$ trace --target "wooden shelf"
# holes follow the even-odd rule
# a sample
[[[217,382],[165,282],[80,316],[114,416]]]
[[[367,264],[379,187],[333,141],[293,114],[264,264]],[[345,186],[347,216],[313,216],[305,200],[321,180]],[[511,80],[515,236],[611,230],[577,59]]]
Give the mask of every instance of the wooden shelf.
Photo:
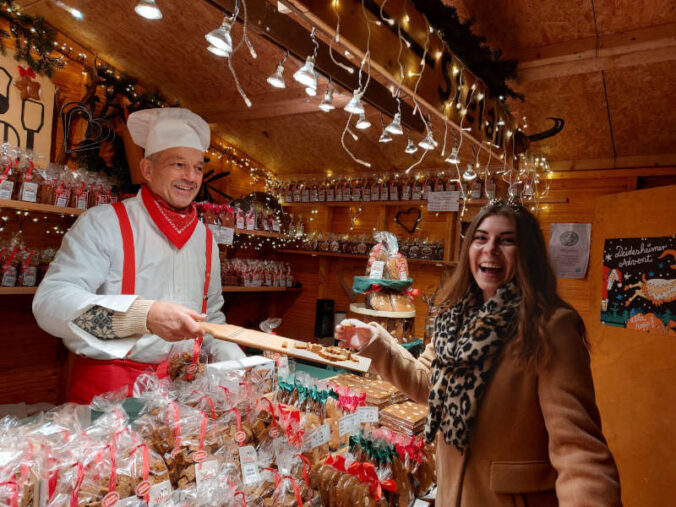
[[[287,254],[302,255],[329,257],[345,258],[365,260],[369,257],[367,255],[353,254],[340,253],[320,251],[313,251],[290,249],[280,249],[275,252]],[[411,264],[421,264],[443,266],[454,266],[458,264],[454,261],[436,260],[425,259],[407,258],[407,261]]]
[[[37,287],[0,287],[0,295],[31,295],[36,293]]]
[[[37,203],[15,200],[8,200],[0,199],[0,208],[6,208],[32,212],[67,215],[75,216],[81,214],[86,210],[76,209],[78,208],[63,207],[54,205]]]
[[[321,202],[297,203],[282,203],[282,207],[308,207],[313,208],[318,206],[331,207],[339,207],[360,206],[364,205],[369,206],[379,206],[383,205],[387,207],[410,206],[408,207],[426,205],[428,200],[411,200],[403,201],[399,200],[389,201],[347,201],[329,202],[325,201]],[[541,199],[537,202],[544,204],[563,204],[568,203],[568,198],[560,198],[546,197]],[[469,199],[466,206],[482,206],[488,203],[488,199]],[[523,200],[524,204],[530,204],[536,201],[535,200]],[[460,203],[463,203],[461,198]]]
[[[287,288],[285,287],[270,287],[266,286],[256,287],[234,286],[223,286],[222,288],[223,292],[230,293],[257,293],[264,292],[300,292],[302,288],[298,287]]]
[[[244,234],[249,235],[266,237],[281,238],[286,236],[280,233],[268,231],[252,230],[244,229],[235,229],[235,234]]]

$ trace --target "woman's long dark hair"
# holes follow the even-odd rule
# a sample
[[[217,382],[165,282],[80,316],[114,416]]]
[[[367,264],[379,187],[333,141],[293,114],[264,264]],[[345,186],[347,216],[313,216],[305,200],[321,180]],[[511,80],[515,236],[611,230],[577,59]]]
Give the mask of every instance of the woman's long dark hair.
[[[538,365],[548,357],[549,348],[545,328],[548,321],[555,309],[561,307],[573,309],[558,296],[556,278],[549,263],[543,235],[535,217],[524,207],[498,201],[481,209],[469,226],[465,234],[458,265],[449,280],[440,287],[435,298],[435,305],[441,313],[459,301],[474,282],[469,260],[469,248],[472,242],[477,228],[486,217],[494,215],[504,216],[510,219],[516,228],[517,260],[515,275],[515,282],[521,288],[522,298],[519,313],[519,331],[516,338],[521,342],[520,355],[526,362]],[[581,333],[584,337],[584,323],[579,319]]]

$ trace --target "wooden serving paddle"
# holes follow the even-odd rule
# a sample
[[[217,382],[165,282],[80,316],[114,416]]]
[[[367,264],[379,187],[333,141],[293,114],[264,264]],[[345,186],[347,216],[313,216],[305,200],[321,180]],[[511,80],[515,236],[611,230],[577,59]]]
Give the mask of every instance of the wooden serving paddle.
[[[261,349],[317,363],[334,366],[363,373],[369,370],[371,359],[351,353],[351,359],[345,360],[331,360],[307,349],[308,344],[302,341],[265,333],[228,324],[217,324],[202,322],[201,327],[215,338],[235,343],[241,346]]]

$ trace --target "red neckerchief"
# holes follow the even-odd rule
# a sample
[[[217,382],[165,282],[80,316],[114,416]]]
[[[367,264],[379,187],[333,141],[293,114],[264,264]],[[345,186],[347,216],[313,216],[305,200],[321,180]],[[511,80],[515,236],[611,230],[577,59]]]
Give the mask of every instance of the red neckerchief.
[[[141,195],[146,208],[154,222],[160,230],[176,248],[181,249],[192,235],[198,222],[196,210],[194,203],[181,212],[170,206],[160,197],[154,194],[144,184],[141,188]]]

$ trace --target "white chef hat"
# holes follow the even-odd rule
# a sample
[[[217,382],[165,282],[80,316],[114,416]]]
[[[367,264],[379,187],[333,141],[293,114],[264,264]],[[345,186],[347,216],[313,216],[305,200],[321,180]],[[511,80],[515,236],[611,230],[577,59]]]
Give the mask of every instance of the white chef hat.
[[[208,149],[210,142],[210,129],[206,121],[198,115],[187,109],[181,108],[157,108],[137,111],[128,116],[127,126],[134,142],[144,148],[146,157],[166,149],[176,147],[185,147],[198,149],[204,152]]]

